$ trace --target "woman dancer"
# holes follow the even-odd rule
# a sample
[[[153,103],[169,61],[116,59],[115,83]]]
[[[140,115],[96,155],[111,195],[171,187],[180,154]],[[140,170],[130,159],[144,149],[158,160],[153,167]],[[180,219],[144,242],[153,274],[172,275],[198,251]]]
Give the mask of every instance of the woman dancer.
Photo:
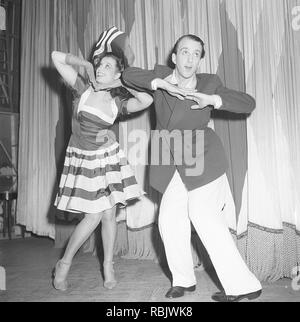
[[[105,51],[94,55],[94,66],[89,62],[73,55],[55,51],[52,56],[55,67],[68,85],[72,88],[75,96],[73,107],[72,134],[66,153],[64,168],[56,201],[57,208],[70,212],[84,214],[84,219],[78,224],[69,241],[63,257],[55,265],[53,284],[55,289],[64,291],[68,288],[67,277],[74,256],[79,249],[102,221],[102,234],[104,253],[104,288],[111,289],[116,286],[113,267],[113,250],[116,233],[115,213],[117,206],[125,206],[128,200],[140,197],[143,193],[137,182],[124,154],[120,149],[113,132],[109,130],[119,115],[141,111],[153,103],[152,97],[147,94],[130,90],[131,96],[126,95],[124,88],[116,87],[121,84],[119,79],[124,68],[124,60],[113,53]],[[89,80],[86,79],[75,70],[80,66],[86,70]],[[111,90],[100,90],[115,87]]]

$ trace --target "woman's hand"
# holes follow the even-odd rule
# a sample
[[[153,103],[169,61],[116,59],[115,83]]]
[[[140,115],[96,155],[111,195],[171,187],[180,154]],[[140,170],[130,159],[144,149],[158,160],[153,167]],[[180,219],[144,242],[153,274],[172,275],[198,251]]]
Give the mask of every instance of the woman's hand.
[[[93,63],[87,62],[86,62],[85,66],[84,66],[89,79],[89,82],[94,89],[94,91],[96,87],[97,89],[97,83],[96,81],[94,68],[92,64]]]

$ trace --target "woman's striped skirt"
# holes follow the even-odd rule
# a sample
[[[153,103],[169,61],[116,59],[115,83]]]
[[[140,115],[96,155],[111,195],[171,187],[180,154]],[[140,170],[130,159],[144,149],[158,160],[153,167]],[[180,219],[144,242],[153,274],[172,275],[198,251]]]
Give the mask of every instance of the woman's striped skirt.
[[[116,141],[112,146],[94,151],[83,150],[69,146],[67,149],[63,172],[61,178],[58,192],[55,203],[56,207],[61,210],[76,213],[96,214],[112,208],[116,205],[122,207],[126,206],[127,201],[141,197],[144,193],[138,184],[131,168],[123,151],[119,147],[119,145]]]

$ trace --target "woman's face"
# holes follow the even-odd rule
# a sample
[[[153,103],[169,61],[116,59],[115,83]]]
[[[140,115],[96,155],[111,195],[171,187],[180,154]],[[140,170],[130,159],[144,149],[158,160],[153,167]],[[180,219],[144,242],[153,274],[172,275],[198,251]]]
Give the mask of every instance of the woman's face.
[[[116,60],[112,57],[104,57],[101,61],[99,66],[96,70],[96,80],[98,83],[105,84],[109,84],[120,78],[121,74],[117,67]]]

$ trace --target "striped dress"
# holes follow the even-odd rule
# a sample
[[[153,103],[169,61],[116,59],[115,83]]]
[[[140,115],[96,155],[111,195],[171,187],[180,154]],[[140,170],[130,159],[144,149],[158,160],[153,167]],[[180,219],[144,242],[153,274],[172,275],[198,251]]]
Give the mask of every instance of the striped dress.
[[[116,205],[122,207],[126,206],[128,200],[138,198],[144,194],[137,182],[130,166],[113,133],[109,130],[118,116],[126,110],[126,100],[122,100],[117,97],[109,101],[109,103],[113,116],[109,115],[103,111],[98,107],[93,107],[89,100],[90,95],[93,90],[80,75],[78,76],[73,89],[75,96],[73,105],[72,134],[66,153],[64,167],[59,186],[59,191],[56,198],[55,205],[58,209],[74,213],[81,213],[96,214],[106,210],[110,209]]]

